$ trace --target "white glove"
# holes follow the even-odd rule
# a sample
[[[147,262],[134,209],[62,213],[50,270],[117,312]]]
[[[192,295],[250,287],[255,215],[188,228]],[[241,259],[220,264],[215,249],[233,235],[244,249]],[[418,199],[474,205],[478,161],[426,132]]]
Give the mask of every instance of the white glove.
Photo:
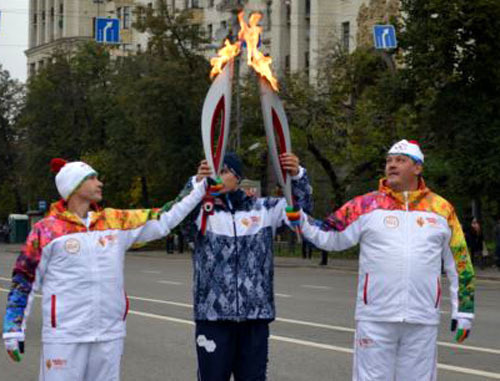
[[[24,341],[19,341],[18,339],[12,338],[7,338],[9,339],[4,339],[4,343],[8,354],[11,358],[12,360],[16,362],[20,362],[22,359],[22,354],[24,354]]]
[[[471,319],[463,318],[460,318],[456,319],[452,319],[451,330],[453,332],[456,330],[455,340],[460,343],[464,341],[469,335],[471,331],[472,324],[472,320]]]

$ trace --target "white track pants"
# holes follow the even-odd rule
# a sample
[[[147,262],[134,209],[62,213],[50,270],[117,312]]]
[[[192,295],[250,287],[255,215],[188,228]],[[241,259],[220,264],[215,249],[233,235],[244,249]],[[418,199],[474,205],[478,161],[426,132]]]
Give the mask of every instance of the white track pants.
[[[400,323],[357,321],[354,346],[353,381],[435,381],[437,374],[437,339],[438,325],[428,325]]]
[[[43,343],[43,348],[41,356],[40,372],[39,381],[120,381],[120,364],[123,351],[124,338],[110,341],[90,343],[59,344],[51,343]]]

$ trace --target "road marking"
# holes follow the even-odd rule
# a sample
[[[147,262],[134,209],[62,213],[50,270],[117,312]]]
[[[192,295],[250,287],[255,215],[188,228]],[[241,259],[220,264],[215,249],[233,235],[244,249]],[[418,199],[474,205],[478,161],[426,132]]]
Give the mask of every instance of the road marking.
[[[149,274],[160,274],[163,272],[156,270],[143,270],[140,272],[144,273]]]
[[[181,285],[184,283],[173,281],[161,280],[156,282],[158,283],[172,285]]]
[[[279,322],[319,328],[343,332],[354,333],[356,329],[348,327],[337,326],[319,323],[277,317],[275,320]],[[439,341],[437,343],[439,346],[451,348],[492,354],[496,355],[500,355],[500,349],[472,346]],[[193,308],[192,304],[163,300],[134,296],[128,295],[129,299],[150,302],[160,304],[170,305],[192,309]],[[11,290],[0,288],[0,292],[8,293]],[[40,297],[40,295],[36,295],[36,297]]]
[[[133,296],[131,296],[129,294],[128,298],[132,300],[136,300],[150,302],[161,304],[164,304],[176,306],[193,309],[192,308],[192,304],[188,304],[179,302],[168,301],[153,299],[141,297]]]
[[[275,296],[283,298],[291,298],[291,295],[278,293],[275,293]]]
[[[353,333],[355,332],[355,329],[346,327],[328,325],[320,323],[316,323],[312,322],[296,320],[292,319],[282,318],[277,317],[275,320],[279,322],[288,323],[292,324],[308,326],[317,328],[321,328],[339,331]]]
[[[181,319],[167,316],[154,314],[138,311],[133,310],[129,310],[129,315],[135,315],[145,317],[172,322],[177,323],[179,323],[193,326],[195,325],[193,321],[189,320]]]
[[[301,287],[305,288],[316,289],[326,290],[330,290],[333,288],[328,286],[311,285],[301,285]]]
[[[328,350],[338,352],[352,354],[354,349],[344,347],[298,339],[282,336],[274,335],[270,335],[270,339],[274,341],[281,342],[315,348]],[[471,375],[487,377],[494,379],[500,379],[500,373],[489,372],[476,369],[455,366],[439,363],[437,365],[438,369]],[[145,317],[187,325],[194,326],[194,322],[190,320],[181,319],[168,316],[153,314],[133,310],[128,312],[130,314]]]

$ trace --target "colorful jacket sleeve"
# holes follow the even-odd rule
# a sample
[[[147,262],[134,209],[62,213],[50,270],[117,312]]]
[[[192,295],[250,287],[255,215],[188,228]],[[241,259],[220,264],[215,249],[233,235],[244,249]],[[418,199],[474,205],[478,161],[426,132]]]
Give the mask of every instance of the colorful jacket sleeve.
[[[301,167],[298,175],[292,178],[292,194],[295,206],[303,210],[307,213],[311,212],[313,204],[312,197],[312,188],[305,168]],[[287,203],[285,198],[266,198],[265,204],[268,208],[272,208],[274,226],[279,227],[285,224],[290,224],[286,216],[286,209]]]
[[[331,214],[323,221],[314,219],[301,211],[301,228],[304,239],[310,242],[320,249],[328,251],[339,251],[347,249],[359,243],[361,232],[361,224],[359,219],[363,213],[363,195],[350,201],[335,212]]]
[[[444,248],[443,255],[444,267],[450,282],[450,298],[452,306],[452,318],[466,318],[473,319],[474,315],[475,276],[474,271],[462,228],[454,210],[448,218],[448,225],[451,231],[451,236],[449,241]]]
[[[122,228],[129,231],[129,246],[137,243],[146,242],[164,237],[184,219],[201,201],[205,193],[206,182],[202,181],[195,184],[189,192],[182,194],[176,198],[173,203],[168,203],[161,209],[149,209],[122,211],[123,224]]]
[[[33,288],[33,284],[35,280],[35,273],[41,258],[40,230],[35,226],[28,236],[27,242],[16,262],[14,267],[11,286],[6,305],[6,312],[3,324],[3,339],[14,338],[24,341],[24,329],[27,316],[27,307],[29,298]]]

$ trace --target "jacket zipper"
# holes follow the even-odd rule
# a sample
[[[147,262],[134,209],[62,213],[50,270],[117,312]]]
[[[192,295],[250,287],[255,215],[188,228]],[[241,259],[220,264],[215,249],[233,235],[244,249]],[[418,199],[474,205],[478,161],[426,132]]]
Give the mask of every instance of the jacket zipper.
[[[405,293],[404,308],[402,320],[404,321],[406,320],[408,305],[408,301],[409,297],[408,293],[409,285],[409,245],[410,241],[409,232],[409,208],[408,195],[408,191],[404,191],[403,193],[405,201],[405,219],[404,217],[405,225],[405,233],[406,237],[405,252],[405,262],[406,260],[405,267]]]
[[[233,223],[234,234],[235,246],[235,274],[236,302],[236,314],[239,318],[239,304],[238,281],[239,259],[237,241],[237,235],[235,219],[233,210],[231,212]]]
[[[233,225],[234,234],[235,250],[235,288],[236,296],[235,294],[236,300],[236,316],[239,317],[239,305],[238,284],[238,280],[239,260],[237,240],[237,234],[235,218],[235,212],[233,208],[232,204],[229,199],[228,195],[226,195],[226,200],[231,214]]]

